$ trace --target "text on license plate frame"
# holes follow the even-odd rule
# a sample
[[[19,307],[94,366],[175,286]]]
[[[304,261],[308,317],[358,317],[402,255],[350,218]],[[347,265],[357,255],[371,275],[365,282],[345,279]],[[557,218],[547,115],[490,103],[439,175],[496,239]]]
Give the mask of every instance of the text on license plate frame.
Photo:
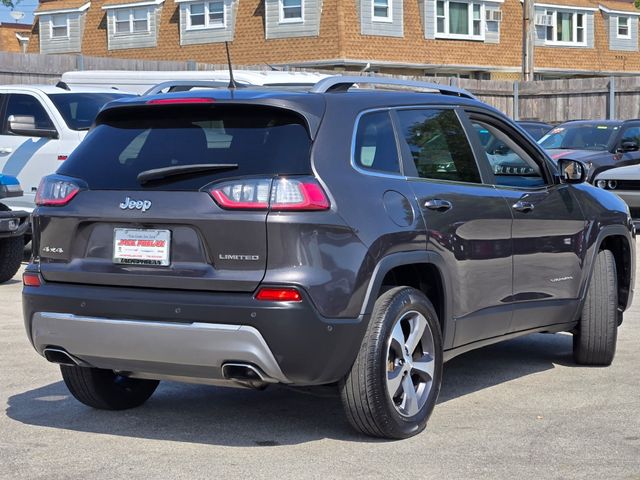
[[[171,231],[166,229],[114,228],[113,255],[113,263],[123,265],[154,266],[170,266]]]

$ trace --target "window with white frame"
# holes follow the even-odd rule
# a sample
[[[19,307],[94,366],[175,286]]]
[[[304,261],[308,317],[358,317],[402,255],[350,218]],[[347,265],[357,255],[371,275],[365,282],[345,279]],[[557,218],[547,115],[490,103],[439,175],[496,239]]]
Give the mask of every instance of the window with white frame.
[[[623,16],[617,16],[617,38],[624,38],[628,39],[631,38],[630,32],[629,21],[629,17]]]
[[[303,0],[279,0],[280,22],[303,22]]]
[[[127,9],[117,9],[114,11],[115,19],[115,35],[123,35],[135,33],[145,33],[149,31],[149,10],[146,8],[131,8]]]
[[[69,37],[69,32],[68,15],[52,15],[50,24],[51,26],[50,38],[65,38]]]
[[[187,28],[190,29],[217,28],[223,28],[226,24],[224,1],[212,1],[214,2],[195,3],[188,5],[188,15]]]
[[[480,3],[476,2],[445,0],[436,0],[436,36],[443,38],[476,39],[484,39],[484,5]]]
[[[546,39],[547,43],[555,44],[576,45],[586,45],[586,17],[584,13],[561,11],[546,11],[546,14],[552,18],[551,25],[547,25],[546,30]]]
[[[374,21],[392,21],[392,8],[391,4],[392,0],[372,0],[372,17]]]

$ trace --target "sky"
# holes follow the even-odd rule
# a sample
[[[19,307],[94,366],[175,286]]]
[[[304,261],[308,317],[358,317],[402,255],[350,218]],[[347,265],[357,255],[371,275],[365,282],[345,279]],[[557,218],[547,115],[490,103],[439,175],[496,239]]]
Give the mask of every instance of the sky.
[[[24,0],[18,3],[14,9],[16,11],[24,12],[25,16],[17,22],[31,24],[33,21],[33,16],[32,14],[38,4],[37,0]],[[11,9],[0,4],[0,22],[5,23],[13,23],[17,21],[10,16]]]

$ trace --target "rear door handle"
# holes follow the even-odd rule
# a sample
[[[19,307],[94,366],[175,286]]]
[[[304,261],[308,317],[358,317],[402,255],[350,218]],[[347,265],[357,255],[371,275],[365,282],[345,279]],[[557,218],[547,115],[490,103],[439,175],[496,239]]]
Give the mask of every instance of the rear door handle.
[[[534,204],[524,201],[517,201],[512,207],[514,210],[526,213],[531,211],[534,210]]]
[[[13,152],[13,149],[10,147],[0,147],[0,154],[8,154]]]
[[[433,199],[425,202],[424,206],[428,209],[443,212],[448,210],[452,208],[452,203],[446,200],[437,199]]]

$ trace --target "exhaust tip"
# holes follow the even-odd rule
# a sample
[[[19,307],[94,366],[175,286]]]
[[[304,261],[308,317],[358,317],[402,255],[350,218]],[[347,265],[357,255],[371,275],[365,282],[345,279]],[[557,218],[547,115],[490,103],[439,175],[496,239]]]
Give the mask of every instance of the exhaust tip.
[[[278,383],[276,380],[269,377],[258,368],[250,364],[238,363],[226,363],[222,365],[222,374],[225,379],[231,380],[245,386],[257,389],[265,389],[269,384]]]
[[[72,356],[62,349],[56,348],[45,348],[43,352],[44,357],[50,362],[62,365],[71,366],[77,366],[80,364]]]

